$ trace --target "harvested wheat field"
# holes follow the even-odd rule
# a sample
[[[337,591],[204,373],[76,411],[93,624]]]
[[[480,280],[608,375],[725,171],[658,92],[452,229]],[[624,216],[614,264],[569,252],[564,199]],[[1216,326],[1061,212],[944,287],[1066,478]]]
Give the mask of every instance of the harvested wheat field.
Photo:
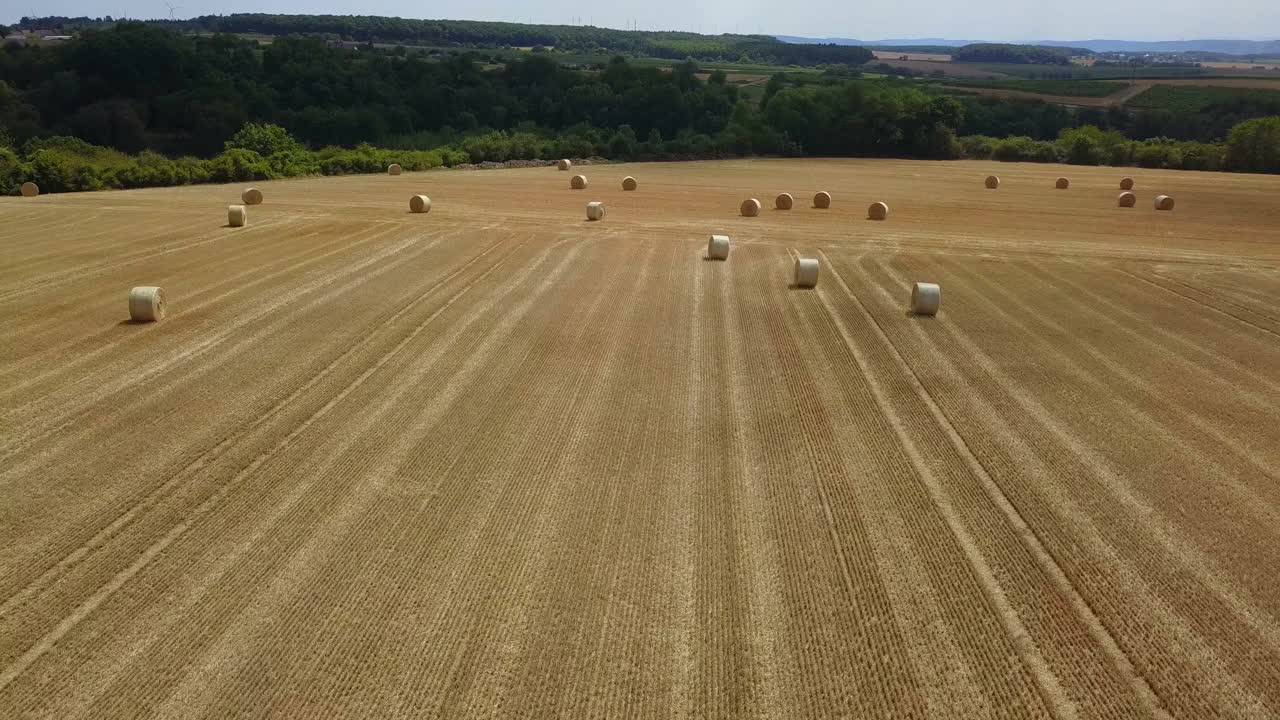
[[[223,227],[241,185],[0,199],[0,498],[0,718],[247,717],[1277,718],[1280,710],[1280,254],[1280,177],[1136,171],[1137,207],[1116,207],[1121,169],[1071,167],[1071,192],[1053,190],[1060,167],[969,162],[766,160],[592,168],[608,217],[594,224],[555,168],[422,173],[268,182],[249,226]],[[738,214],[742,197],[809,196],[821,188],[836,198],[830,208]],[[131,324],[126,300],[133,286],[163,287],[166,315],[156,323]],[[944,300],[935,318],[908,312],[914,282],[938,283]],[[791,288],[798,255],[821,262],[816,289]],[[727,261],[704,261],[710,234],[732,238]],[[430,191],[431,214],[409,213],[404,198]],[[894,208],[891,223],[865,219],[874,201]],[[1178,198],[1174,212],[1154,211],[1156,193]],[[643,177],[643,193],[622,192],[622,176]]]

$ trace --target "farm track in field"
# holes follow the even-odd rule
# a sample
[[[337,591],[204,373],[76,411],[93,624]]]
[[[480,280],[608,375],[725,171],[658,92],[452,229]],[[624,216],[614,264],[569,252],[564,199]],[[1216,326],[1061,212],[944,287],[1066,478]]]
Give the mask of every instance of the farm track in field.
[[[0,332],[0,716],[45,718],[190,717],[448,717],[1271,718],[1280,715],[1280,593],[1269,569],[1280,563],[1280,332],[1280,215],[1276,177],[1138,171],[1139,208],[1114,208],[1118,171],[1071,167],[1071,191],[1051,189],[1060,168],[964,162],[746,160],[708,163],[584,166],[591,189],[573,192],[552,168],[268,182],[246,228],[222,227],[239,187],[198,187],[1,200]],[[127,289],[147,283],[165,287],[171,315],[156,325],[127,323]],[[943,311],[931,319],[906,312],[912,281],[941,283]],[[737,217],[739,201],[793,192],[798,209]],[[795,256],[823,263],[816,290],[790,286]],[[728,262],[702,257],[711,232],[733,237]],[[407,214],[407,195],[431,194],[431,214]],[[586,200],[608,203],[605,222],[584,222]],[[1154,193],[1175,195],[1176,212],[1151,211]],[[886,223],[864,219],[876,199],[892,208]],[[826,212],[806,207],[820,188],[836,198]],[[615,188],[624,174],[640,179],[636,193]],[[1003,178],[998,192],[980,187],[991,171]]]

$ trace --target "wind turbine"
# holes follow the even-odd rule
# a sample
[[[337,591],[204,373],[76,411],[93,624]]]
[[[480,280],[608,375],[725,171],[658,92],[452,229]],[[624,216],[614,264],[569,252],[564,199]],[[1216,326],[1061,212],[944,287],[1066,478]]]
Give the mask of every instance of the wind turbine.
[[[174,14],[177,9],[182,9],[182,6],[176,6],[172,3],[167,1],[165,3],[169,10],[169,19],[172,21],[176,20]]]

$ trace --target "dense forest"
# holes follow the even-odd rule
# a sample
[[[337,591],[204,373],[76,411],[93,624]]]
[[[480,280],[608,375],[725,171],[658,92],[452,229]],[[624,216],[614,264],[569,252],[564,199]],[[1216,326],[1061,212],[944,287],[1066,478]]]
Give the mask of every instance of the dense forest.
[[[968,45],[955,49],[952,53],[953,60],[960,62],[1006,63],[1046,65],[1071,65],[1070,57],[1074,55],[1093,55],[1091,51],[1081,48],[1004,44],[981,43]]]
[[[701,81],[692,62],[668,70],[636,67],[619,58],[596,74],[565,69],[545,55],[533,54],[489,71],[469,56],[378,53],[336,49],[315,38],[281,38],[265,47],[227,35],[191,36],[137,23],[125,23],[111,29],[83,31],[77,40],[61,46],[7,47],[0,56],[0,120],[17,143],[42,134],[70,135],[128,152],[151,149],[170,154],[209,155],[248,120],[277,123],[311,146],[381,143],[424,131],[502,129],[530,126],[555,131],[580,125],[606,129],[628,125],[643,138],[654,132],[668,140],[683,134],[715,135],[727,129],[740,98],[721,72]],[[922,94],[893,91],[899,101],[881,110],[888,117],[926,103]],[[865,151],[898,152],[914,141],[849,140]],[[954,105],[954,101],[938,99],[931,102]]]
[[[616,54],[628,56],[806,66],[831,65],[862,65],[874,57],[866,48],[824,44],[789,44],[764,35],[708,35],[680,32],[625,31],[589,26],[541,25],[478,21],[424,20],[371,16],[234,14],[223,16],[204,16],[183,20],[149,20],[146,24],[192,33],[257,34],[278,36],[313,36],[327,39],[433,47],[485,48],[532,47],[552,48],[571,53]],[[20,26],[55,28],[67,31],[113,26],[112,18],[23,17]]]
[[[620,56],[591,72],[566,68],[548,54],[530,53],[495,66],[468,52],[412,53],[334,48],[319,38],[287,37],[265,46],[231,35],[192,36],[137,22],[83,31],[72,41],[55,45],[9,45],[0,50],[0,192],[13,192],[22,178],[33,177],[48,191],[223,181],[320,173],[370,172],[397,161],[410,170],[472,162],[599,156],[623,159],[711,157],[757,154],[949,158],[964,157],[1280,172],[1280,117],[1280,109],[1256,103],[1209,105],[1193,113],[1074,110],[1055,105],[952,97],[910,80],[852,80],[844,73],[777,74],[750,100],[720,72],[703,73],[692,60],[666,69],[637,65]]]

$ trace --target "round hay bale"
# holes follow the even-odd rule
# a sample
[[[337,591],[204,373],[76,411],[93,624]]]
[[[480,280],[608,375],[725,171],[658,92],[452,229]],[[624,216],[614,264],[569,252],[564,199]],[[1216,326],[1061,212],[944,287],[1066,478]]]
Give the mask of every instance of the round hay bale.
[[[1055,182],[1055,188],[1061,190],[1068,189],[1070,182],[1068,178],[1064,177],[1058,177]]]
[[[985,187],[989,189],[997,189],[1000,184],[1000,180],[997,176],[993,175],[988,175],[985,180]]]
[[[246,205],[260,205],[263,201],[263,193],[255,188],[247,188],[242,193],[242,203]]]
[[[426,213],[430,212],[432,205],[430,198],[425,195],[415,195],[410,197],[409,205],[411,213]]]
[[[1174,200],[1171,196],[1163,195],[1158,195],[1154,201],[1155,210],[1166,211],[1172,211],[1174,208]]]
[[[130,319],[135,322],[153,322],[163,319],[166,310],[163,291],[160,287],[150,286],[139,286],[131,289],[128,300]]]
[[[559,171],[569,171],[572,167],[572,162],[568,159],[562,159],[557,162],[557,167]]]
[[[571,180],[571,189],[576,189],[578,190],[587,188],[587,179],[582,175],[575,175]]]
[[[622,180],[622,189],[625,191],[634,191],[638,189],[638,184],[634,177],[628,176]]]
[[[813,199],[813,207],[817,209],[826,209],[830,208],[832,200],[831,194],[825,191],[821,191],[816,193]]]
[[[761,204],[758,199],[750,198],[743,201],[740,206],[740,214],[745,217],[757,217],[761,209]]]
[[[708,242],[707,256],[709,259],[722,260],[727,260],[730,249],[730,240],[728,236],[722,235],[711,235]]]
[[[889,209],[886,203],[882,202],[875,202],[870,205],[868,211],[868,218],[872,220],[881,221],[886,220],[889,212]]]
[[[38,186],[33,182],[28,181],[23,183],[20,187],[20,192],[23,197],[33,197],[38,196],[40,191]]]
[[[939,284],[918,282],[913,285],[910,303],[912,314],[934,316],[939,310],[941,299]]]
[[[1117,206],[1124,208],[1131,208],[1136,206],[1136,194],[1126,191],[1121,193],[1120,193],[1117,199]]]
[[[230,205],[228,208],[228,225],[232,227],[241,227],[247,225],[247,208],[243,205]]]
[[[794,197],[789,193],[780,193],[775,200],[775,207],[779,210],[791,210],[794,205]]]
[[[802,258],[798,257],[795,262],[794,281],[796,286],[804,288],[811,288],[816,286],[820,269],[819,261],[814,258]]]
[[[586,207],[586,216],[589,221],[595,221],[602,220],[605,216],[605,204],[602,202],[597,201],[593,202],[589,202]]]
[[[1134,189],[1134,182],[1133,178],[1129,177],[1124,177],[1120,182],[1120,189],[1126,191]]]
[[[394,164],[389,165],[387,171],[389,175],[399,176],[402,172],[401,165],[392,163]]]

